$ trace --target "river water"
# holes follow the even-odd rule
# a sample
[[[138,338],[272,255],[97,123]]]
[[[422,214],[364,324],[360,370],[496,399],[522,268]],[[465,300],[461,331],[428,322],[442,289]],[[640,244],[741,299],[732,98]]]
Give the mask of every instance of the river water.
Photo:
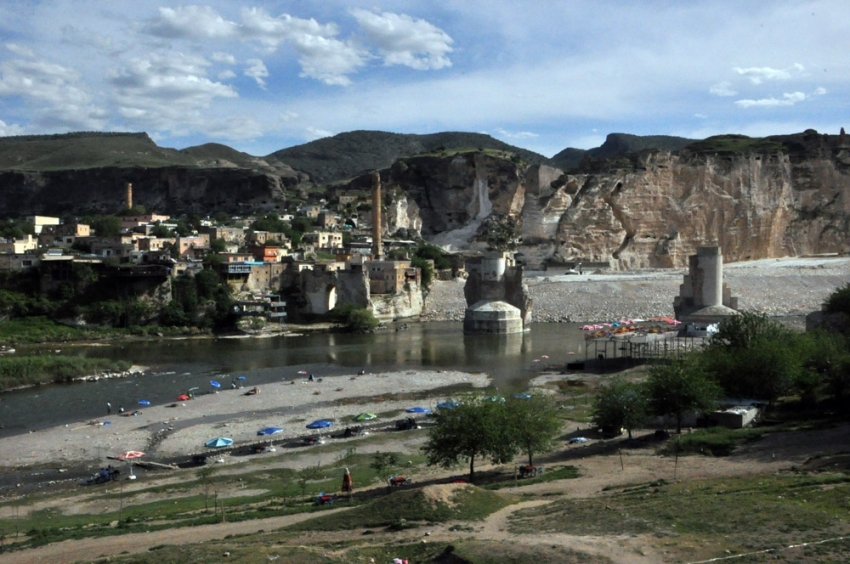
[[[112,346],[68,346],[57,354],[95,356],[122,359],[151,368],[142,376],[49,386],[0,394],[0,434],[9,435],[70,422],[105,417],[107,401],[113,405],[113,415],[120,405],[128,410],[143,409],[138,402],[144,400],[154,404],[173,403],[177,396],[194,387],[200,388],[194,393],[212,392],[211,379],[228,388],[233,378],[245,375],[244,385],[251,386],[284,380],[303,379],[302,370],[320,377],[327,375],[352,374],[362,369],[373,373],[410,369],[479,371],[490,373],[497,387],[520,386],[547,366],[584,358],[584,338],[578,324],[558,323],[532,323],[530,332],[513,335],[464,335],[459,322],[409,323],[406,330],[391,328],[366,335],[323,333],[313,333],[300,336],[263,338],[169,339],[123,343]]]

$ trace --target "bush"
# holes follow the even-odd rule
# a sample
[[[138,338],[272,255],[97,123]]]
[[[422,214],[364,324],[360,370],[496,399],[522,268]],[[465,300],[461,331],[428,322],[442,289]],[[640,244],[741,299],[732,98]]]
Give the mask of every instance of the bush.
[[[336,307],[329,313],[329,317],[338,323],[344,324],[348,330],[355,332],[366,332],[370,331],[378,326],[380,322],[375,317],[372,311],[368,309],[360,307],[352,303],[345,303]]]
[[[850,316],[850,282],[844,286],[839,288],[828,297],[824,304],[824,311],[831,314],[840,313]]]

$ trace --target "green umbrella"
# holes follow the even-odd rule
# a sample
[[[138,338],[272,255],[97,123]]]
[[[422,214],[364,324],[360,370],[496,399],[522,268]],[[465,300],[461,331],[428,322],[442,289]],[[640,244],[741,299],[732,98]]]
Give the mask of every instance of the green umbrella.
[[[371,413],[361,413],[354,418],[355,421],[366,421],[378,418],[375,414]]]

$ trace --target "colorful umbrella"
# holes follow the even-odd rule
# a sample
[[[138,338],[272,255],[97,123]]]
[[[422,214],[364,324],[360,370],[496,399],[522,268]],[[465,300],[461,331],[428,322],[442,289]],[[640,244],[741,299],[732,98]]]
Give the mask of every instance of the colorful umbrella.
[[[229,446],[233,444],[233,439],[225,437],[217,437],[210,440],[205,443],[205,446],[211,448],[221,448]]]
[[[298,371],[298,374],[302,374],[306,375],[307,373],[307,371],[305,370],[302,370]]]
[[[412,407],[407,409],[406,412],[409,413],[420,413],[427,414],[431,413],[431,410],[427,408],[416,406],[417,407]]]
[[[115,458],[122,460],[130,460],[141,457],[145,455],[145,453],[140,451],[126,451]]]
[[[146,400],[139,400],[138,403],[139,405],[148,406],[150,405],[150,401]]]
[[[179,401],[186,401],[190,399],[190,397],[186,394],[182,394],[177,397],[178,402]]]
[[[220,388],[221,386],[222,385],[218,382],[214,380],[211,380],[209,384],[215,388]]]
[[[311,429],[318,429],[331,427],[334,423],[330,420],[317,420],[307,425],[306,424],[306,428]]]
[[[247,379],[247,377],[243,375],[236,377],[237,380],[243,381]]]
[[[361,413],[354,418],[355,421],[365,421],[372,420],[377,418],[377,415],[376,415],[372,413]]]
[[[277,427],[267,427],[262,429],[257,432],[257,435],[272,435],[274,434],[283,432],[283,428]]]

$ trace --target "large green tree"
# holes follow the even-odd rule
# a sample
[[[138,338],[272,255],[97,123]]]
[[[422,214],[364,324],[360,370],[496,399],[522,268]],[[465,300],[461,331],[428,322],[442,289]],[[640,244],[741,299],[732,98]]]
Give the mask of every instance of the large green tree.
[[[517,446],[520,451],[527,455],[529,465],[533,467],[533,458],[535,454],[547,452],[552,449],[554,442],[562,427],[563,421],[558,415],[556,403],[551,396],[540,394],[533,394],[529,397],[525,395],[520,395],[508,398],[506,404],[508,431],[510,438]]]
[[[678,433],[681,432],[683,415],[690,412],[706,411],[713,408],[722,392],[721,388],[702,369],[701,364],[688,357],[684,359],[675,359],[650,366],[646,387],[650,412],[659,416],[672,415],[676,420]]]
[[[632,430],[644,424],[646,420],[648,409],[648,400],[644,389],[641,385],[616,378],[611,384],[602,388],[595,398],[592,416],[593,423],[604,431],[625,428],[628,433],[628,437],[632,439]]]
[[[795,335],[778,322],[760,314],[745,313],[725,319],[700,356],[706,371],[715,377],[727,395],[731,397],[768,400],[773,401],[778,397],[791,391],[802,367],[802,359],[795,341]]]
[[[467,460],[469,464],[469,479],[474,482],[476,458],[488,459],[495,463],[506,463],[511,461],[517,453],[516,442],[510,439],[506,403],[484,399],[481,394],[470,394],[459,399],[453,407],[446,409],[440,409],[435,418],[436,424],[430,430],[427,442],[422,448],[427,457],[429,465],[439,465],[448,469],[463,460]]]

